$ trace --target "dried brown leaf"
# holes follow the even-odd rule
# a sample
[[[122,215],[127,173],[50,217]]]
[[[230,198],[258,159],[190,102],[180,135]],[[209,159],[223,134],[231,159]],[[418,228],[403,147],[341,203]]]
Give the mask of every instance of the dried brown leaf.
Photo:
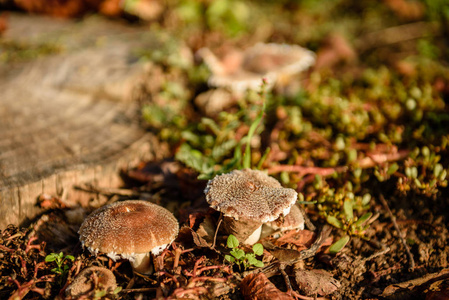
[[[194,243],[199,247],[203,247],[212,248],[213,240],[215,233],[215,228],[214,223],[211,216],[207,215],[199,226],[199,227],[196,231],[192,230],[192,234]]]
[[[280,247],[286,244],[292,244],[298,247],[297,249],[298,251],[306,249],[310,247],[315,240],[316,239],[316,235],[317,234],[312,231],[306,230],[291,230],[275,241],[275,245]]]
[[[259,300],[271,300],[275,299],[284,300],[293,300],[293,297],[277,289],[273,283],[269,281],[265,274],[260,273],[258,274],[251,274],[246,276],[241,283],[240,287],[243,295],[244,299]]]
[[[296,282],[300,291],[307,295],[317,295],[324,296],[334,292],[341,286],[340,282],[334,278],[331,274],[323,270],[295,270],[295,276]]]

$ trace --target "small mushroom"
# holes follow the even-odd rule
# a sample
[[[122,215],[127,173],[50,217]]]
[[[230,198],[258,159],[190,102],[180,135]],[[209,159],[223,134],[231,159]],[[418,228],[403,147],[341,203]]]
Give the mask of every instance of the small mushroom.
[[[311,51],[296,45],[277,44],[271,43],[267,44],[259,43],[241,52],[232,51],[221,60],[217,58],[211,50],[207,48],[203,48],[197,51],[197,56],[201,57],[212,73],[207,83],[213,87],[225,87],[237,94],[241,94],[248,90],[259,90],[262,83],[262,79],[265,79],[266,85],[266,89],[271,89],[277,81],[286,81],[286,79],[307,69],[313,65],[315,61],[315,54]]]
[[[171,212],[164,208],[155,204],[140,200],[129,200],[127,201],[117,202],[101,207],[88,216],[79,229],[80,239],[83,247],[87,247],[92,254],[96,255],[100,252],[104,253],[109,257],[114,260],[122,258],[129,260],[135,272],[146,274],[151,274],[153,270],[153,266],[150,262],[150,253],[157,255],[175,240],[179,230],[178,222]]]
[[[115,277],[112,271],[106,268],[102,267],[95,266],[91,266],[83,270],[78,274],[70,285],[66,288],[65,292],[67,297],[78,299],[82,296],[88,297],[89,296],[94,296],[90,294],[96,290],[96,289],[104,291],[108,294],[113,293],[117,286]]]
[[[276,220],[279,216],[288,214],[292,205],[297,201],[297,192],[292,189],[282,187],[280,183],[272,177],[261,171],[255,170],[245,169],[243,170],[235,170],[226,174],[219,175],[209,181],[205,190],[206,199],[212,208],[223,213],[223,226],[225,231],[229,234],[235,235],[238,239],[246,244],[254,244],[259,240],[261,231],[262,224]]]
[[[311,51],[297,45],[293,45],[269,43],[267,44],[259,43],[245,51],[245,58],[243,61],[243,69],[256,73],[265,73],[272,72],[279,76],[293,75],[302,72],[312,66],[315,62],[315,54]]]
[[[303,230],[304,228],[304,217],[300,209],[297,205],[293,205],[290,210],[290,211],[286,216],[282,216],[274,221],[270,222],[265,225],[267,225],[275,230],[278,230],[283,231],[296,229],[299,230]]]

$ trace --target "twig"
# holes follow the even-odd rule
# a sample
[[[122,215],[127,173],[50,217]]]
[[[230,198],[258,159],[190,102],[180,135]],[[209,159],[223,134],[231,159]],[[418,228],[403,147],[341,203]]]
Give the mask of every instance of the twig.
[[[308,167],[297,165],[277,165],[269,168],[268,170],[268,174],[274,174],[282,172],[292,172],[297,173],[301,176],[306,176],[304,175],[311,174],[324,176],[329,176],[335,173],[339,173],[347,171],[350,168],[347,166],[341,166],[324,168],[320,167]],[[393,153],[368,153],[367,156],[354,162],[351,165],[357,166],[363,169],[367,169],[386,162],[391,162],[400,160],[406,158],[410,152],[407,150],[400,150]]]
[[[307,215],[304,209],[301,205],[297,205],[299,208],[301,212],[304,219],[305,224],[307,228],[311,231],[315,231],[316,229],[316,228],[313,224],[310,219]]]
[[[355,42],[356,46],[360,52],[363,52],[373,48],[389,45],[434,35],[436,24],[431,23],[427,22],[416,22],[414,23],[406,24],[398,26],[386,28],[378,31],[366,34],[361,38]]]
[[[6,251],[9,252],[14,252],[15,250],[9,248],[2,245],[0,245],[0,250]]]
[[[382,194],[380,194],[379,198],[383,205],[387,211],[394,226],[396,230],[405,249],[409,259],[409,271],[413,271],[415,267],[415,264],[413,256],[402,234],[396,221],[396,218],[391,211],[389,207],[387,202]]]
[[[217,236],[219,228],[223,220],[222,214],[220,214],[220,218],[216,228],[214,236],[213,243],[211,247],[213,249],[215,249],[216,241]]]
[[[444,269],[436,273],[426,274],[425,276],[418,278],[399,283],[395,283],[390,285],[386,287],[381,295],[383,297],[391,298],[394,294],[402,292],[404,289],[414,293],[415,297],[418,291],[422,291],[426,289],[433,283],[441,280],[445,280],[449,278],[449,269]]]
[[[107,188],[95,187],[91,185],[87,185],[83,186],[79,185],[74,185],[74,189],[89,193],[99,194],[107,196],[111,196],[115,195],[128,197],[137,196],[139,195],[139,193],[131,189],[115,188]]]
[[[343,172],[349,169],[348,168],[347,166],[342,166],[330,168],[314,167],[308,167],[296,165],[278,165],[276,166],[270,167],[268,170],[268,174],[274,174],[282,172],[290,172],[299,173],[301,177],[302,176],[309,174],[317,174],[323,176],[329,176],[335,173]]]
[[[292,251],[296,253],[291,256],[287,256],[284,258],[276,257],[275,253],[276,249],[272,249],[274,250],[269,252],[278,259],[263,267],[253,270],[248,271],[243,273],[244,277],[250,274],[256,274],[262,272],[268,276],[266,277],[271,277],[267,274],[273,273],[273,271],[277,271],[284,267],[288,265],[292,265],[302,260],[304,260],[315,255],[318,250],[323,244],[329,235],[332,229],[329,225],[325,225],[316,239],[309,249],[306,249],[298,252],[290,249],[276,248],[282,251]]]
[[[366,258],[365,258],[362,260],[363,262],[364,263],[371,260],[375,258],[383,255],[389,252],[390,250],[390,248],[389,247],[385,247],[385,248],[378,252],[377,252]]]
[[[315,255],[318,250],[323,244],[329,235],[332,229],[330,226],[326,225],[325,224],[315,242],[311,245],[312,246],[308,249],[300,251],[300,254],[298,258],[293,261],[293,263],[306,259]]]
[[[122,289],[122,292],[129,293],[139,293],[155,291],[157,290],[157,287],[153,287],[151,288],[136,288]]]

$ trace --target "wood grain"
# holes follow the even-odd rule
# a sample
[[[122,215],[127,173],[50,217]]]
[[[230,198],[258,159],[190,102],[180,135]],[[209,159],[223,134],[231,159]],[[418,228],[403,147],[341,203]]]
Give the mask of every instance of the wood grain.
[[[115,187],[120,186],[119,169],[144,159],[150,159],[158,141],[139,127],[139,107],[131,98],[133,88],[138,85],[145,68],[132,55],[141,31],[114,24],[108,30],[108,21],[98,19],[85,21],[81,23],[53,21],[45,19],[45,32],[37,32],[28,39],[29,43],[42,43],[57,37],[64,42],[64,52],[49,55],[26,61],[8,62],[0,65],[0,230],[10,224],[25,224],[42,211],[36,204],[37,197],[43,193],[62,196],[68,205],[86,204],[89,196],[73,189],[74,185],[86,182],[91,182],[104,187]],[[9,23],[10,29],[4,35],[13,42],[25,38],[17,33],[17,28],[33,28],[33,24],[39,24],[39,17],[12,15]],[[73,39],[78,39],[79,44],[73,43]],[[101,44],[93,42],[101,39]]]

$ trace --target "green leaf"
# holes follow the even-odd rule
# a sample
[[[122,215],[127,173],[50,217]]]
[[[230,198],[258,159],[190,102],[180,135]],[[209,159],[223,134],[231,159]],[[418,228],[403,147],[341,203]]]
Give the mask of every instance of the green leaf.
[[[117,294],[123,289],[121,288],[123,287],[119,286],[115,288],[113,292],[113,294]]]
[[[358,227],[362,226],[365,222],[371,218],[373,214],[370,212],[368,212],[361,216],[355,224]]]
[[[217,144],[212,150],[212,158],[216,161],[218,161],[228,154],[236,147],[237,143],[235,140],[228,140],[217,146]]]
[[[178,151],[175,155],[176,160],[180,161],[189,167],[197,171],[202,174],[210,172],[213,170],[213,163],[210,159],[206,157],[199,151],[191,148],[189,144],[184,143],[179,147]]]
[[[387,171],[387,174],[390,175],[394,174],[399,168],[399,167],[397,163],[392,163],[394,164],[390,165]]]
[[[255,255],[262,255],[263,253],[263,245],[259,243],[255,244],[254,244],[252,248]]]
[[[241,249],[235,249],[233,250],[229,253],[235,257],[235,258],[239,260],[243,258],[244,256],[245,258],[245,252]]]
[[[257,260],[254,255],[255,254],[246,254],[246,256],[245,256],[247,260],[250,265],[253,265]]]
[[[50,254],[45,257],[45,262],[52,262],[56,260],[57,258],[54,253]]]
[[[302,204],[315,204],[318,202],[316,201],[298,201],[295,203]]]
[[[246,257],[249,265],[255,266],[258,267],[262,267],[264,266],[263,262],[255,258],[255,256],[251,254],[247,254]]]
[[[343,227],[343,223],[334,216],[329,216],[331,215],[327,216],[327,222],[337,228],[342,229]]]
[[[228,261],[233,263],[234,261],[235,263],[235,260],[233,256],[229,255],[225,255],[225,259]]]
[[[66,259],[68,259],[72,261],[76,260],[75,259],[75,257],[71,255],[66,255]]]
[[[259,161],[257,165],[256,169],[260,170],[261,169],[263,164],[267,158],[270,152],[271,152],[271,148],[269,146],[265,151],[263,155]]]
[[[350,238],[349,236],[344,236],[336,242],[330,246],[329,251],[330,253],[335,254],[342,250],[348,242],[349,242]]]
[[[368,193],[366,193],[362,198],[362,205],[364,206],[368,205],[371,199],[371,195]]]
[[[254,266],[259,268],[264,267],[264,263],[261,261],[256,259],[256,260],[253,264]]]
[[[354,218],[353,213],[353,201],[351,200],[345,200],[343,206],[344,213],[347,221],[351,221]]]
[[[246,137],[246,144],[245,153],[243,157],[243,168],[251,168],[251,141],[256,129],[262,120],[263,117],[266,104],[264,100],[263,103],[262,108],[261,110],[257,117],[251,125],[249,129],[248,133]]]
[[[96,291],[95,293],[95,297],[100,298],[106,295],[106,291],[104,290],[99,290],[101,291]]]
[[[227,247],[233,249],[239,246],[239,242],[237,238],[234,235],[230,234],[227,239]]]
[[[213,119],[203,117],[200,122],[210,128],[217,137],[220,134],[221,130],[220,128]]]

